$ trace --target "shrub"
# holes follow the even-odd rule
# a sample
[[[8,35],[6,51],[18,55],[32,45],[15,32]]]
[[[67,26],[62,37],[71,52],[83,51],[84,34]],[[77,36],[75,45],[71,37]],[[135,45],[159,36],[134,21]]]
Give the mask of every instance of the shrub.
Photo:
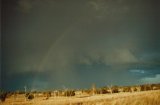
[[[34,99],[34,95],[30,93],[26,93],[25,96],[26,98],[30,100]]]
[[[25,96],[26,97],[28,97],[30,93],[26,93]]]
[[[118,86],[113,86],[111,87],[112,93],[118,93]]]
[[[75,91],[72,90],[68,90],[64,92],[64,96],[75,96]]]
[[[7,93],[2,91],[0,93],[0,98],[1,102],[4,102],[7,96]]]
[[[33,94],[29,94],[28,97],[29,101],[30,100],[34,99],[34,95]]]
[[[88,89],[86,90],[82,90],[82,93],[91,94],[92,92],[92,91]]]
[[[144,91],[151,90],[150,86],[148,85],[141,85],[141,90]]]
[[[131,91],[130,87],[123,87],[123,92],[130,92]]]
[[[51,97],[51,92],[50,91],[45,93],[46,95],[46,99],[50,99],[48,98]]]

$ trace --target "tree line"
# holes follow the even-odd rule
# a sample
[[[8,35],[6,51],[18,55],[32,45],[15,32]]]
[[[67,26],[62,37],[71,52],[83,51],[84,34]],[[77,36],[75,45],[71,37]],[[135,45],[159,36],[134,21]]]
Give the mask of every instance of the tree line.
[[[73,89],[65,89],[61,90],[47,91],[43,92],[39,91],[26,92],[26,90],[24,91],[22,91],[8,92],[0,90],[0,99],[3,103],[4,102],[6,98],[13,96],[15,97],[19,94],[23,94],[25,96],[26,100],[31,100],[35,98],[36,97],[47,97],[45,98],[46,100],[49,99],[51,97],[55,97],[60,96],[69,97],[82,94],[92,95],[99,94],[110,94],[124,92],[136,92],[152,90],[159,90],[160,88],[160,84],[143,84],[143,85],[127,86],[106,86],[98,88],[97,89],[95,85],[94,85],[89,89],[77,89],[79,90]]]

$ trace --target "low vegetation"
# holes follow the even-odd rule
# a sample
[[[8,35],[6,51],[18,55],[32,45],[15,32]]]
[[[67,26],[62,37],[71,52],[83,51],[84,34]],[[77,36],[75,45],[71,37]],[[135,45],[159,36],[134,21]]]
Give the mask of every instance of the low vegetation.
[[[26,96],[27,99],[30,100],[34,99],[34,95],[31,93],[27,93]]]
[[[153,92],[145,92],[141,94],[136,94],[132,95],[132,93],[131,93],[126,96],[121,96],[121,95],[117,97],[115,97],[113,96],[112,98],[104,99],[95,100],[91,101],[81,102],[70,104],[73,105],[160,105],[160,90],[159,92],[155,92],[151,91]],[[65,105],[69,105],[68,103]]]
[[[130,86],[105,86],[97,89],[95,85],[93,86],[89,89],[83,89],[75,90],[71,89],[63,90],[58,90],[42,92],[35,91],[33,92],[22,92],[24,91],[8,92],[0,91],[0,98],[2,105],[13,105],[11,104],[20,105],[37,105],[35,104],[42,105],[46,105],[44,104],[51,105],[160,105],[160,100],[159,102],[160,96],[160,84],[144,84],[146,85]]]
[[[75,91],[73,90],[68,90],[64,92],[64,96],[75,96]]]
[[[0,98],[1,102],[4,102],[7,96],[7,93],[1,90],[0,93]]]

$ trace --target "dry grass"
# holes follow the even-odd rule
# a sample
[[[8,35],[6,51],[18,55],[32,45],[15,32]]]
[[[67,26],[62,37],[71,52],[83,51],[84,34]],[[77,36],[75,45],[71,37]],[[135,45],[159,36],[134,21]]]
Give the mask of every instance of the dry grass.
[[[43,100],[46,98],[42,97],[39,97],[34,99],[30,101],[25,101],[24,97],[23,95],[19,96],[16,100],[12,97],[5,99],[7,100],[3,103],[0,103],[2,105],[160,105],[160,90],[155,90],[153,91],[136,92],[132,93],[124,93],[106,94],[101,95],[87,96],[81,97],[77,96],[71,97],[52,97],[47,100]]]
[[[114,97],[111,99],[103,99],[94,101],[90,101],[82,103],[76,103],[72,105],[160,105],[160,91],[156,91],[158,92],[145,92],[141,94],[130,95],[126,96],[118,97]]]

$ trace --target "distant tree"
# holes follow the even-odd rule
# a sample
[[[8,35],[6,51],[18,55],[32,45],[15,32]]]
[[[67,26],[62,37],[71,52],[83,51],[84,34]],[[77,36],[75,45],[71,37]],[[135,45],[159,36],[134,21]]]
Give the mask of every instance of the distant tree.
[[[64,96],[75,96],[75,91],[73,90],[67,90],[64,92]]]
[[[92,86],[92,95],[98,94],[96,92],[96,85],[94,83]]]
[[[118,86],[112,86],[112,93],[118,93]]]
[[[92,90],[90,89],[86,89],[82,90],[82,93],[89,94],[93,93],[92,92]]]
[[[151,90],[151,87],[148,85],[141,85],[141,90],[144,91]]]
[[[50,99],[48,98],[51,97],[51,91],[47,91],[49,92],[46,92],[46,99]]]
[[[30,93],[28,91],[25,95],[25,97],[28,97]]]
[[[103,87],[98,89],[99,94],[104,94],[109,93],[108,88],[107,87]]]
[[[112,94],[113,93],[112,89],[112,85],[111,85],[109,86],[108,87],[108,91]]]
[[[129,86],[125,87],[123,87],[123,92],[130,92],[131,90]]]

